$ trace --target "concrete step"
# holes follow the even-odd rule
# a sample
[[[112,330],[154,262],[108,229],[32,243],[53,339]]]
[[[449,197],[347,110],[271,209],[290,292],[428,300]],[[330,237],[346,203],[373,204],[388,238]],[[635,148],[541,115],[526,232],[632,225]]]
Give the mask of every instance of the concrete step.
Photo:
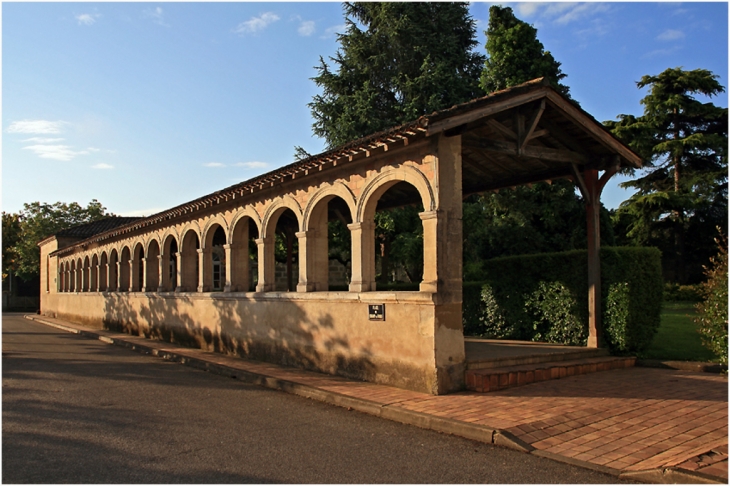
[[[636,361],[636,357],[609,357],[593,357],[581,359],[555,361],[496,368],[471,369],[466,371],[466,388],[471,391],[486,392],[496,391],[537,382],[596,372],[633,367]]]
[[[494,368],[499,368],[565,361],[609,356],[609,351],[604,348],[566,347],[568,346],[558,347],[519,346],[520,350],[512,355],[477,358],[469,358],[467,355],[467,369],[470,370]],[[508,349],[507,346],[501,345],[499,349]]]

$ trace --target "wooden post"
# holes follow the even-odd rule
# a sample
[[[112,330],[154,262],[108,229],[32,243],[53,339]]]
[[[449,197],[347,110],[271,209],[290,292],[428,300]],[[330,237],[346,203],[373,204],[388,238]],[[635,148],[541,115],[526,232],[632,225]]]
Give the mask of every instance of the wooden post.
[[[603,189],[608,180],[620,169],[620,160],[616,156],[612,164],[599,179],[598,169],[589,169],[579,172],[577,166],[573,164],[573,174],[575,182],[581,192],[586,203],[588,271],[588,295],[589,333],[587,347],[592,348],[602,348],[601,297],[600,226],[600,197]]]

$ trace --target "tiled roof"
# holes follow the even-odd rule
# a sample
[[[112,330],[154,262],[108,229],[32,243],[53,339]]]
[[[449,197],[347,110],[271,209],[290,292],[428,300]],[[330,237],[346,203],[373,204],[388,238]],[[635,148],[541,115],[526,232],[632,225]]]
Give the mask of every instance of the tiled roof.
[[[138,217],[126,217],[110,216],[110,217],[84,224],[65,229],[57,233],[55,236],[60,237],[88,238],[103,232],[111,230],[115,228],[129,224],[144,218]]]

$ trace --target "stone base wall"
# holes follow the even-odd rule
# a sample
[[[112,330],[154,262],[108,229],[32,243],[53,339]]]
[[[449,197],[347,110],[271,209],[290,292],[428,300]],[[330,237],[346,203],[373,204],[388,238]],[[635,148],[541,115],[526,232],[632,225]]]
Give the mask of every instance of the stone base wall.
[[[463,357],[459,359],[459,349],[463,354],[463,335],[453,333],[455,359],[440,359],[449,366],[438,367],[434,343],[437,323],[439,312],[431,294],[416,292],[377,292],[359,293],[337,292],[297,293],[148,293],[86,292],[43,295],[42,314],[98,328],[110,329],[233,355],[333,374],[435,394],[463,389]],[[368,317],[368,304],[386,304],[386,321],[371,321]]]

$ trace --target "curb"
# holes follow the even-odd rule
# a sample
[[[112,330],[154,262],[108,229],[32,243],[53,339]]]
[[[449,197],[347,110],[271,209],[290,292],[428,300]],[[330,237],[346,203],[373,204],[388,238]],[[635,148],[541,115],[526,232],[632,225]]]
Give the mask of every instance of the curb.
[[[650,470],[625,472],[620,474],[619,478],[647,483],[662,484],[726,484],[727,482],[723,479],[696,471],[691,471],[673,467],[667,467]]]
[[[698,472],[685,470],[674,467],[662,468],[652,470],[624,472],[616,469],[536,449],[507,431],[476,424],[472,424],[407,410],[394,405],[384,405],[364,399],[351,397],[286,380],[209,361],[204,358],[187,356],[174,350],[139,343],[131,342],[127,339],[108,336],[106,331],[101,330],[95,331],[81,329],[52,322],[33,315],[25,315],[24,318],[68,332],[172,361],[205,371],[237,379],[243,382],[281,391],[404,424],[511,449],[609,475],[616,478],[648,483],[711,484],[715,483],[726,484],[725,479]]]
[[[647,359],[636,359],[635,366],[654,368],[671,369],[683,371],[703,372],[712,373],[727,373],[728,367],[719,363],[703,362],[679,361]]]

